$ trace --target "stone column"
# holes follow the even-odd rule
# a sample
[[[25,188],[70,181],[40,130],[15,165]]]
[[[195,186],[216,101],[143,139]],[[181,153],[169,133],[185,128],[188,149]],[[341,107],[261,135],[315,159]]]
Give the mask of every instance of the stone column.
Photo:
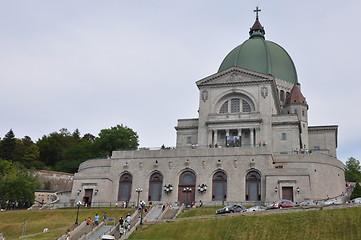
[[[250,146],[253,147],[254,145],[254,128],[250,128]]]
[[[208,145],[211,144],[213,145],[212,140],[212,136],[213,130],[212,129],[208,129],[208,144],[207,142]]]
[[[240,129],[242,128],[238,129],[238,135],[240,138],[240,147],[242,147],[242,129]]]
[[[224,143],[227,148],[227,137],[230,136],[230,129],[226,129],[225,132],[226,130],[225,142]]]
[[[213,145],[219,144],[218,143],[218,138],[217,140],[218,135],[217,137],[218,130],[216,130],[218,129],[214,130],[214,132]]]

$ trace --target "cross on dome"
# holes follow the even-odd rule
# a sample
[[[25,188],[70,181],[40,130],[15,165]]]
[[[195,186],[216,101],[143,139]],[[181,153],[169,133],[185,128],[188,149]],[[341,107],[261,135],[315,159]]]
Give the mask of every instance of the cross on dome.
[[[258,20],[258,12],[262,11],[260,10],[262,9],[259,9],[258,5],[254,11],[255,13],[256,11],[256,17]]]

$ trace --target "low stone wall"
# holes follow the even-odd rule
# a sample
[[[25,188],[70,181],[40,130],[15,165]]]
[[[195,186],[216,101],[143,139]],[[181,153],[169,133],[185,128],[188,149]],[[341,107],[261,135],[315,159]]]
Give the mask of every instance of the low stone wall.
[[[59,172],[43,170],[35,170],[31,172],[33,176],[37,177],[37,178],[41,185],[40,189],[42,190],[59,191],[71,191],[73,183],[73,180],[74,174]]]

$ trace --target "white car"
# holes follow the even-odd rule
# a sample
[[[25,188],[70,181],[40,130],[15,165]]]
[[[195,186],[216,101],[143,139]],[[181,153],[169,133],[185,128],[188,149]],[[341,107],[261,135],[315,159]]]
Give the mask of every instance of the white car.
[[[115,240],[115,237],[110,235],[103,235],[101,239],[104,240]]]
[[[325,205],[339,204],[341,204],[343,203],[336,199],[330,199],[324,202]]]
[[[361,204],[361,197],[353,199],[352,198],[351,203],[354,203]]]
[[[248,209],[247,208],[247,212],[262,211],[266,210],[267,208],[263,206],[255,206],[253,207],[252,207]]]

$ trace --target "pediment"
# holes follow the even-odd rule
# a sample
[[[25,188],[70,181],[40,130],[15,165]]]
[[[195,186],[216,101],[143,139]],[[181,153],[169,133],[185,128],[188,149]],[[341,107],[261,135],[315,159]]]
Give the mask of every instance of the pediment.
[[[272,75],[268,75],[264,74],[237,67],[232,67],[221,72],[217,73],[205,78],[198,81],[196,83],[198,87],[205,86],[211,86],[232,85],[240,85],[258,82],[272,81],[275,79]]]

